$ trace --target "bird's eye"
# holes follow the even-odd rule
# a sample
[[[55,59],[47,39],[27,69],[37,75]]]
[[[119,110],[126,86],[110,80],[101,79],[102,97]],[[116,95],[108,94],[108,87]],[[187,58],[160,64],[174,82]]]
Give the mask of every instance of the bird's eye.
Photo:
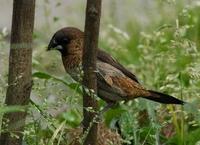
[[[61,41],[66,44],[69,43],[69,39],[67,38],[65,38]]]

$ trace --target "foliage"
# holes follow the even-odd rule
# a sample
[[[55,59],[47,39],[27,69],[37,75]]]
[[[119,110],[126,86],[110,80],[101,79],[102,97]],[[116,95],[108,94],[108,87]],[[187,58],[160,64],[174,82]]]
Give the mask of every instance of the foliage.
[[[197,145],[200,141],[199,132],[200,134],[200,93],[199,89],[200,85],[200,48],[200,22],[199,11],[200,7],[198,1],[187,2],[183,0],[178,1],[170,0],[161,0],[151,1],[148,8],[140,4],[142,10],[135,14],[125,11],[125,9],[131,9],[133,4],[137,5],[141,2],[125,0],[123,5],[113,0],[104,4],[105,9],[111,8],[107,11],[103,12],[100,45],[100,47],[111,53],[115,58],[136,74],[143,85],[150,89],[157,90],[173,95],[188,102],[184,107],[171,105],[162,105],[142,99],[137,99],[126,103],[122,102],[115,108],[104,114],[103,119],[108,127],[115,129],[120,130],[125,144],[140,145]],[[53,16],[50,10],[50,1],[46,0],[43,4],[45,8],[45,18],[48,20],[44,27],[35,32],[34,39],[35,41],[33,55],[33,78],[34,84],[31,97],[33,102],[31,103],[28,111],[29,115],[28,117],[24,140],[28,144],[38,145],[49,144],[65,144],[71,140],[67,135],[67,130],[79,126],[82,119],[82,108],[81,86],[72,80],[65,72],[61,64],[61,61],[57,52],[45,52],[45,48],[50,38],[50,32],[54,32],[61,24],[68,24],[77,26],[77,15],[83,8],[83,3],[75,3],[73,11],[80,10],[74,13],[74,18],[68,17],[66,23],[58,16]],[[6,39],[7,35],[4,30],[0,35],[0,50],[1,60],[0,65],[4,66],[0,76],[0,101],[1,103],[0,112],[13,111],[12,108],[7,110],[3,105],[2,106],[6,88],[7,60],[8,51],[3,48],[9,48],[9,44]],[[62,7],[62,1],[56,0],[56,10]],[[103,101],[99,101],[100,108],[105,105]],[[120,7],[120,9],[114,9],[113,7]],[[78,25],[82,25],[81,21]],[[122,13],[123,10],[127,13]]]

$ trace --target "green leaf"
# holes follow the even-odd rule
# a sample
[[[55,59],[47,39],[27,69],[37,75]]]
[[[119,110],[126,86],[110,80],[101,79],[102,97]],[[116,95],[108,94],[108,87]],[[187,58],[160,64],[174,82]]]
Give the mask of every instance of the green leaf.
[[[185,72],[181,72],[180,74],[179,72],[178,78],[182,84],[186,87],[188,87],[190,84],[190,75],[189,74]]]
[[[80,116],[75,110],[71,110],[71,111],[66,112],[62,114],[61,119],[61,120],[65,120],[67,124],[73,127],[76,127],[80,125],[81,120]]]
[[[188,137],[184,138],[184,141],[186,145],[197,145],[197,141],[198,143],[200,140],[199,136],[200,132],[200,129],[198,128],[192,131],[187,132],[186,136]],[[167,144],[173,145],[178,143],[181,144],[179,143],[183,141],[180,141],[180,137],[176,134],[176,135],[172,137],[172,138],[168,140]]]
[[[80,89],[80,84],[78,83],[69,83],[64,80],[61,78],[56,77],[51,75],[44,72],[36,72],[32,74],[32,76],[40,79],[44,79],[48,80],[51,79],[61,83],[73,90],[74,90],[78,93],[81,94],[82,92],[81,87]]]
[[[47,79],[47,80],[52,78],[52,76],[46,73],[40,72],[36,72],[32,74],[32,76],[38,78],[43,79]]]
[[[0,114],[6,113],[17,112],[24,112],[26,110],[27,106],[21,106],[14,105],[10,106],[4,106],[0,107]]]
[[[125,112],[125,110],[119,107],[118,108],[112,109],[110,109],[110,110],[106,112],[105,117],[105,121],[106,125],[108,125],[109,126],[114,119],[115,121],[115,119],[120,117],[121,114]]]
[[[80,84],[78,83],[70,83],[69,86],[71,89],[76,90],[76,92],[79,92],[77,93],[82,94],[82,88]]]
[[[198,141],[199,143],[200,139],[200,136],[199,138],[200,132],[200,128],[199,128],[195,130],[190,132],[187,136],[187,144],[190,145],[196,145]]]

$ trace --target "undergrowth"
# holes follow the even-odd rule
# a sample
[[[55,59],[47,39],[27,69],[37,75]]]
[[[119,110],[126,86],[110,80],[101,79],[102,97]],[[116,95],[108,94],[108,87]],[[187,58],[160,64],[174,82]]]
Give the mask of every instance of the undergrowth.
[[[164,1],[158,0],[153,2],[151,7],[147,8],[143,7],[144,13],[131,19],[131,14],[127,14],[126,20],[119,16],[125,14],[119,11],[129,7],[136,2],[125,1],[125,6],[120,9],[111,9],[103,13],[100,43],[100,47],[110,53],[120,62],[135,74],[146,88],[163,92],[177,97],[187,102],[185,106],[163,105],[142,99],[137,99],[126,103],[121,102],[119,106],[110,110],[103,115],[103,120],[108,127],[119,132],[123,140],[123,144],[138,145],[200,145],[200,90],[200,55],[199,51],[200,41],[200,5],[198,1],[187,2],[183,1],[166,0]],[[51,35],[56,29],[51,25],[60,26],[64,23],[61,17],[51,15],[49,0],[43,2],[45,14],[47,20],[44,26],[48,26],[48,28],[36,30],[34,36],[33,67],[33,75],[34,85],[32,89],[31,100],[28,111],[28,116],[24,134],[24,142],[31,145],[58,144],[56,145],[68,144],[73,140],[69,134],[80,125],[82,118],[82,107],[81,86],[70,78],[65,72],[61,64],[61,60],[57,52],[46,53],[45,50]],[[0,87],[0,117],[5,112],[10,112],[22,109],[15,106],[17,108],[6,108],[3,104],[6,92],[7,85],[8,48],[10,48],[5,28],[0,35],[0,54],[1,64]],[[118,8],[120,2],[113,1],[108,6]],[[72,18],[68,18],[67,24],[73,24],[77,22]],[[56,7],[57,11],[61,6],[62,2],[57,0]],[[99,99],[99,107],[106,105],[103,101]],[[143,15],[149,16],[150,18],[142,20]],[[77,2],[72,9],[76,10],[78,6]],[[82,3],[78,5],[83,9]],[[147,13],[152,11],[152,14]]]

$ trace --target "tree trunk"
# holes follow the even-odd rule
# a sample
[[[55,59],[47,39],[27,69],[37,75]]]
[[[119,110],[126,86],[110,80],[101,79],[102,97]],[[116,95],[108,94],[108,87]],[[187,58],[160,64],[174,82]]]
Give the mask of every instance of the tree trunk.
[[[101,7],[101,0],[87,0],[86,14],[85,27],[85,37],[84,41],[83,58],[83,72],[84,70],[83,85],[90,91],[84,91],[83,98],[83,112],[84,117],[83,124],[84,128],[83,130],[87,135],[84,141],[84,145],[94,145],[96,144],[97,136],[97,123],[93,121],[94,117],[98,114],[96,114],[97,108],[97,102],[94,97],[96,94],[97,90],[96,69],[97,48],[98,48],[99,27],[100,23]],[[94,112],[87,111],[87,107],[91,107],[94,111]]]
[[[23,106],[28,104],[29,102],[32,83],[31,77],[32,69],[31,70],[32,64],[32,41],[34,22],[35,4],[35,0],[14,0],[13,7],[12,26],[11,37],[11,41],[9,61],[8,87],[6,97],[5,104],[9,106],[14,105],[19,105]],[[3,124],[2,127],[6,132],[1,133],[0,142],[1,145],[22,145],[22,140],[26,116],[27,112],[15,112],[13,113],[6,113],[3,117],[3,121],[6,122],[7,126]],[[11,134],[17,135],[17,137],[13,137]]]

